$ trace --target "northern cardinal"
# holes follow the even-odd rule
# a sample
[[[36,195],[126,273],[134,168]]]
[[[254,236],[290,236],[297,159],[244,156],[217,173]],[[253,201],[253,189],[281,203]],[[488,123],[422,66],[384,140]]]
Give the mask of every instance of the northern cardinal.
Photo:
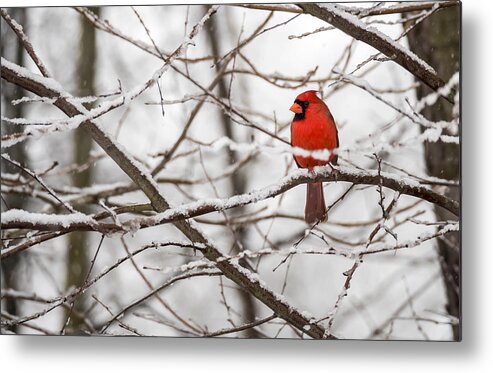
[[[298,95],[289,110],[295,113],[291,126],[291,145],[297,147],[312,151],[325,149],[332,150],[339,146],[337,127],[328,107],[316,94],[315,90],[309,90]],[[309,225],[326,219],[324,194],[322,182],[307,183],[307,188],[305,214],[305,220]],[[304,157],[296,155],[294,157],[298,167],[312,169],[316,166],[330,164],[337,164],[337,155],[331,154],[329,160],[321,160],[310,157]]]

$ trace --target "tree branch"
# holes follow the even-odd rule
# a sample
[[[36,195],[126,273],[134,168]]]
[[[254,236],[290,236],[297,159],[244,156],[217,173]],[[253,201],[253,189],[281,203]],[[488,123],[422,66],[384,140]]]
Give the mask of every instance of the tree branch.
[[[316,17],[330,24],[356,39],[362,41],[376,49],[397,63],[431,88],[435,90],[445,85],[445,83],[428,64],[419,58],[413,53],[406,48],[391,39],[373,27],[369,27],[355,16],[333,4],[300,3],[298,5],[304,12]],[[453,103],[454,91],[449,96],[444,98]]]
[[[217,260],[224,256],[203,234],[192,222],[180,220],[173,223],[190,241],[204,244],[206,248],[201,251],[206,258],[215,263],[216,267],[228,278],[250,293],[272,310],[277,315],[302,332],[316,339],[328,338],[335,339],[332,335],[324,337],[324,329],[317,325],[311,324],[311,320],[294,308],[282,298],[268,289],[248,270],[233,262]],[[81,124],[91,135],[95,140],[130,178],[134,181],[150,200],[152,205],[157,212],[164,212],[170,208],[169,204],[160,193],[157,185],[148,171],[129,154],[125,150],[121,145],[93,121],[88,120]],[[83,107],[70,102],[70,95],[66,92],[62,91],[59,84],[52,79],[47,79],[34,74],[28,70],[10,63],[2,58],[1,75],[3,79],[26,89],[42,97],[48,97],[56,99],[54,105],[71,117],[83,114]],[[199,24],[203,25],[211,14],[210,10]],[[192,31],[191,35],[195,36],[201,27],[195,26]],[[182,50],[180,47],[175,56],[179,55]]]
[[[436,6],[444,8],[457,5],[457,1],[442,1],[438,2],[434,1],[426,2],[406,2],[388,6],[388,7],[379,6],[366,9],[358,8],[350,11],[350,13],[361,17],[377,16],[404,13],[417,11],[430,10]],[[242,7],[252,9],[270,11],[275,11],[293,13],[301,13],[304,11],[290,5],[276,4],[230,4],[234,6]]]
[[[349,182],[353,184],[376,185],[391,189],[401,194],[419,198],[439,206],[458,216],[460,207],[459,203],[424,186],[420,185],[417,181],[396,176],[389,173],[374,171],[362,171],[351,168],[339,167],[335,173],[330,167],[318,167],[312,172],[300,169],[283,178],[276,184],[252,192],[223,199],[217,198],[189,203],[173,208],[167,207],[165,211],[151,217],[136,218],[122,223],[122,228],[115,224],[101,223],[97,224],[75,221],[68,225],[62,225],[62,222],[54,222],[50,224],[43,221],[37,223],[32,220],[24,221],[9,219],[8,211],[1,223],[1,229],[8,229],[23,228],[54,231],[63,230],[95,230],[108,233],[118,231],[122,229],[132,230],[150,227],[171,222],[177,222],[213,212],[222,211],[251,204],[277,196],[301,184],[313,182]]]

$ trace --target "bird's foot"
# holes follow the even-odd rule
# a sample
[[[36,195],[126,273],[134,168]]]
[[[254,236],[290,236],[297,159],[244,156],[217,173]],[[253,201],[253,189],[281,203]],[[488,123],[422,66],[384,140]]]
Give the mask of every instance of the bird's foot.
[[[330,163],[329,164],[331,170],[331,174],[337,174],[339,172],[337,168],[335,167],[338,167]]]

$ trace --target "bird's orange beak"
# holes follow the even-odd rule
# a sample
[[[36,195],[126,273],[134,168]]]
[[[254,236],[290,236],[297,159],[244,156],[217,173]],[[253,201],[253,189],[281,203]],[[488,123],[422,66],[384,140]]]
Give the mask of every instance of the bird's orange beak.
[[[296,103],[294,103],[290,108],[289,110],[297,114],[301,114],[303,111],[300,105]]]

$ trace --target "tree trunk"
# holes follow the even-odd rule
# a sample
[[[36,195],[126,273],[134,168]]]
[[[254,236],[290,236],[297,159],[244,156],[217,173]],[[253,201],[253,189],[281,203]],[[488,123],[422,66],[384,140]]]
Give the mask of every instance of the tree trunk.
[[[460,4],[437,12],[428,18],[416,27],[407,35],[411,49],[419,56],[434,67],[440,77],[446,81],[460,68]],[[460,319],[460,233],[448,233],[445,238],[438,240],[438,254],[446,292],[447,302],[446,309],[449,314]],[[435,143],[425,143],[425,160],[429,175],[452,180],[460,180],[460,146],[456,144],[444,143],[439,141]],[[421,113],[428,119],[434,121],[449,121],[453,119],[453,105],[443,99],[439,99],[436,103],[423,109]],[[438,220],[455,219],[448,212],[436,206],[435,211]],[[446,188],[445,194],[457,201],[460,197],[460,188]],[[416,91],[418,99],[427,95],[432,91],[426,86],[421,84]],[[455,325],[453,329],[453,336],[456,341],[461,340],[461,332],[460,325]]]
[[[19,65],[23,66],[25,62],[25,52],[23,47],[14,33],[6,23],[2,19],[2,36],[1,55],[13,62]],[[1,261],[2,279],[2,289],[22,290],[20,286],[20,280],[19,269],[28,254],[29,253],[25,252],[20,255],[15,255]],[[8,84],[2,83],[2,116],[10,118],[20,118],[24,116],[24,104],[19,104],[15,106],[11,104],[11,101],[24,95],[24,90],[16,86]],[[26,209],[27,203],[26,197],[15,195],[2,195],[1,210],[10,209]],[[12,159],[16,160],[22,164],[27,165],[28,158],[25,150],[27,146],[27,140],[11,147],[6,151]],[[27,16],[25,8],[13,8],[8,11],[14,20],[27,29]],[[5,310],[10,316],[19,316],[19,303],[16,299],[8,298],[2,304],[2,311]],[[1,126],[1,136],[15,132],[19,132],[24,129],[20,126]],[[20,170],[2,161],[1,166],[3,172],[7,172],[18,173]],[[13,326],[10,330],[15,333],[18,332],[17,327]]]
[[[81,17],[81,34],[79,43],[80,47],[80,51],[76,73],[79,81],[78,96],[88,96],[95,95],[94,82],[96,71],[96,62],[97,56],[95,28],[83,17]],[[68,242],[67,274],[66,281],[66,288],[76,287],[81,285],[85,279],[89,266],[89,260],[88,256],[89,248],[89,237],[88,233],[82,232],[74,232],[69,235]],[[73,144],[74,151],[73,156],[76,164],[82,164],[86,162],[89,157],[93,142],[88,132],[79,127],[74,131]],[[83,325],[82,320],[78,315],[84,313],[84,301],[82,294],[73,307],[74,311],[66,315],[70,317],[67,327],[69,333],[78,333]],[[90,167],[81,172],[75,172],[72,176],[72,182],[74,186],[82,188],[91,185],[92,173],[92,168]],[[100,8],[90,8],[92,12],[98,15]]]
[[[250,323],[256,321],[255,300],[251,295],[241,290],[239,294],[242,305],[243,324]],[[211,51],[214,56],[219,57],[220,53],[219,40],[220,42],[219,26],[214,17],[209,20],[205,28],[211,44]],[[231,192],[236,195],[245,193],[245,182],[243,174],[239,169],[230,176],[231,186]],[[236,242],[234,246],[234,252],[238,252],[247,249],[246,231],[243,226],[233,228]],[[225,136],[237,142],[233,129],[233,123],[223,111],[220,111],[220,115],[221,123]],[[228,86],[229,82],[224,76],[219,82],[217,86],[219,98],[228,98]],[[246,329],[243,335],[247,338],[259,338],[260,336],[254,328]],[[237,157],[236,153],[228,148],[227,153],[228,164],[233,164],[237,161]],[[216,73],[221,69],[216,58],[215,69]],[[245,209],[238,207],[235,211],[239,214]]]

